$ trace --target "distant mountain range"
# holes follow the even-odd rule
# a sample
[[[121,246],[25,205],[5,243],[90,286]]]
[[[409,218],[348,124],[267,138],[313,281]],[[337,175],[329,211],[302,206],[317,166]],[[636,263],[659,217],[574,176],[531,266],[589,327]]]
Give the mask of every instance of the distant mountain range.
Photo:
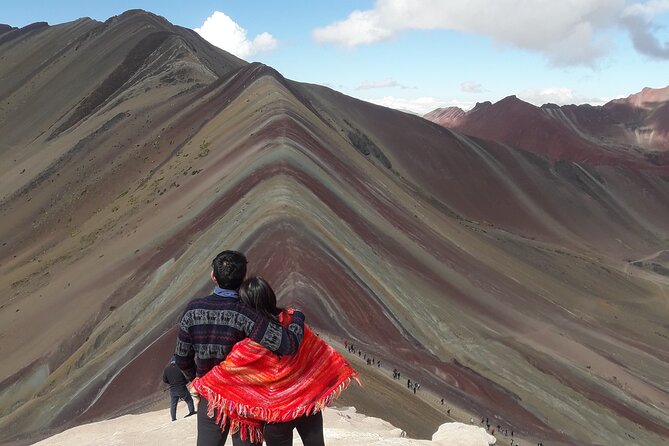
[[[290,81],[269,66],[243,61],[207,43],[198,34],[145,11],[132,10],[103,22],[85,18],[59,25],[35,24],[20,29],[0,26],[0,356],[0,442],[19,444],[82,423],[143,409],[163,397],[160,373],[175,346],[175,326],[189,298],[210,292],[210,260],[220,249],[241,249],[249,255],[249,271],[263,275],[277,290],[280,304],[300,306],[312,326],[331,339],[348,341],[383,363],[383,368],[360,367],[366,388],[346,391],[341,400],[368,415],[384,418],[413,437],[427,438],[446,420],[448,406],[464,421],[486,417],[529,440],[554,445],[616,444],[657,445],[669,439],[669,275],[669,183],[666,90],[649,90],[603,106],[535,107],[512,97],[465,112],[452,109],[429,115],[432,120],[363,102],[321,86]],[[448,403],[418,398],[387,374],[394,367]]]
[[[500,142],[545,156],[552,160],[566,160],[591,165],[625,165],[646,170],[648,164],[666,167],[669,163],[669,86],[662,89],[647,88],[624,99],[616,99],[602,106],[577,105],[559,106],[549,103],[538,108],[512,95],[494,104],[489,102],[477,103],[473,109],[466,112],[457,107],[439,108],[425,115],[426,119],[467,135]]]

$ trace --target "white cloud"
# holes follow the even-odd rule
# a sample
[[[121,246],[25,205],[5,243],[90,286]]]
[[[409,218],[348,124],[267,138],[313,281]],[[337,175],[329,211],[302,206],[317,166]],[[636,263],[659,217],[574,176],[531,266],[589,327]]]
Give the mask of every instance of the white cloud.
[[[479,93],[483,92],[483,88],[482,88],[481,84],[471,81],[466,81],[461,83],[461,91],[469,93]]]
[[[663,59],[669,59],[669,41],[663,43],[659,41],[655,34],[658,28],[652,21],[655,16],[669,11],[669,0],[652,0],[645,3],[636,3],[629,6],[624,10],[620,21],[627,30],[629,34],[635,49],[641,53],[654,58]]]
[[[401,98],[390,96],[374,99],[364,98],[361,99],[379,105],[399,110],[416,114],[421,116],[438,108],[456,106],[466,110],[472,108],[475,103],[458,101],[446,101],[431,97],[405,98]]]
[[[277,40],[270,34],[266,32],[261,33],[250,41],[247,36],[247,31],[222,12],[216,10],[211,16],[207,18],[201,27],[194,30],[212,44],[241,58],[245,58],[261,52],[265,52],[270,51],[276,48],[278,44]]]
[[[363,90],[370,89],[383,88],[402,87],[397,82],[391,79],[386,79],[378,81],[370,81],[364,80],[355,90]]]
[[[395,31],[385,26],[377,19],[375,11],[359,11],[357,10],[352,12],[346,20],[334,23],[323,28],[318,28],[313,31],[313,36],[317,41],[339,43],[350,47],[362,44],[369,44],[390,38]]]
[[[581,104],[602,105],[609,101],[611,98],[591,98],[580,95],[571,88],[563,87],[549,87],[542,89],[529,89],[519,93],[518,97],[523,100],[537,106],[549,103],[553,103],[559,105]]]
[[[354,10],[346,19],[314,30],[312,36],[316,41],[351,47],[387,40],[406,30],[446,29],[487,36],[500,44],[545,54],[552,63],[558,65],[591,65],[599,58],[606,55],[611,47],[610,31],[617,27],[631,28],[625,23],[624,16],[643,17],[648,24],[654,16],[669,9],[669,0],[652,0],[627,6],[625,0],[534,0],[530,2],[520,2],[516,0],[377,0],[373,8],[365,11]],[[646,33],[652,33],[653,27],[649,28]]]
[[[623,16],[627,16],[631,15],[638,16],[643,16],[647,19],[651,19],[655,16],[663,13],[669,10],[669,0],[652,0],[645,3],[635,3],[626,7],[623,13]]]

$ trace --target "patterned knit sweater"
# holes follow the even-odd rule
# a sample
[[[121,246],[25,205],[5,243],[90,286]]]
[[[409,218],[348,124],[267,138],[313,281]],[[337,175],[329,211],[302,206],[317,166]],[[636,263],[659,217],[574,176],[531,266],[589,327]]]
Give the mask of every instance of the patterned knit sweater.
[[[177,366],[190,378],[201,377],[224,359],[236,343],[244,339],[249,338],[279,355],[291,355],[297,353],[304,331],[304,315],[297,310],[294,314],[291,323],[288,327],[284,327],[253,309],[243,304],[235,297],[226,297],[216,294],[192,300],[187,306],[180,321],[175,354]]]

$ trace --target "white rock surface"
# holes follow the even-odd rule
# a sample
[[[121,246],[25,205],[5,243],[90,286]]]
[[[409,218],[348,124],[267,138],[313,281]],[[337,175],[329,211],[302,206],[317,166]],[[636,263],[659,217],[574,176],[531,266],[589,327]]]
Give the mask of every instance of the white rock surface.
[[[196,417],[182,418],[174,422],[170,422],[168,409],[144,414],[123,416],[118,418],[76,427],[34,444],[41,446],[110,446],[123,445],[152,446],[156,445],[173,446],[194,445],[196,441]],[[358,414],[354,407],[345,409],[326,409],[324,413],[325,437],[327,446],[379,445],[404,446],[422,445],[439,446],[488,446],[495,443],[495,438],[479,427],[458,423],[444,423],[433,436],[432,441],[401,438],[402,431],[381,419]],[[296,431],[293,445],[303,445]],[[185,407],[179,406],[178,414],[186,413]]]

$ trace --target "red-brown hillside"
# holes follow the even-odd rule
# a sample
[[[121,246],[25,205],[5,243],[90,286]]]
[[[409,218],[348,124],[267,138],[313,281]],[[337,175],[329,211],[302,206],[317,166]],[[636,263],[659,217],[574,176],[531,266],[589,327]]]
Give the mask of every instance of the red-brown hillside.
[[[625,165],[638,169],[653,169],[657,166],[669,166],[669,87],[662,89],[646,89],[625,99],[614,100],[600,107],[585,105],[558,106],[552,103],[537,107],[511,96],[493,104],[489,102],[481,103],[468,112],[459,113],[456,109],[444,114],[444,110],[439,109],[427,114],[425,118],[444,126],[472,136],[499,142],[545,156],[552,160],[566,160],[592,165]]]

